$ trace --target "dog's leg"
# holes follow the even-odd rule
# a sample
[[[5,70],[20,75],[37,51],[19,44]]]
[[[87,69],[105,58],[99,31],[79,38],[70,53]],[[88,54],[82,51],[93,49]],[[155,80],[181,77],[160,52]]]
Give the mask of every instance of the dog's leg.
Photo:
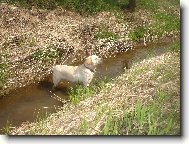
[[[52,92],[55,92],[56,86],[53,85],[52,88]]]
[[[55,73],[53,73],[53,81],[54,87],[57,87],[60,81],[60,79],[56,77],[58,76],[55,75]]]
[[[83,83],[84,86],[88,87],[89,85],[89,83]]]
[[[90,82],[91,84],[92,78],[90,78],[85,81],[83,83],[84,86],[89,86]]]
[[[53,76],[53,84],[52,91],[56,91],[55,90],[58,85],[60,81],[61,80],[57,79]]]

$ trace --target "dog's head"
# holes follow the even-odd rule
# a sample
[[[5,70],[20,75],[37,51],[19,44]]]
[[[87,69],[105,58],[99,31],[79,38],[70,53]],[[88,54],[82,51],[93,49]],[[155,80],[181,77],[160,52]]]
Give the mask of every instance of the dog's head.
[[[102,60],[99,56],[95,55],[90,55],[92,56],[87,57],[85,62],[83,63],[86,65],[92,67],[94,67],[102,62]]]

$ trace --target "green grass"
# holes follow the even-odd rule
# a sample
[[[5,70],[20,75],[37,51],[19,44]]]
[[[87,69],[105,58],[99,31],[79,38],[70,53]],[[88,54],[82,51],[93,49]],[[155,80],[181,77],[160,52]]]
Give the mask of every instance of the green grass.
[[[129,38],[133,39],[131,40],[133,41],[137,41],[138,42],[142,39],[144,38],[144,34],[145,34],[147,29],[146,26],[141,26],[134,29],[134,30],[129,33]]]
[[[113,115],[112,110],[109,110],[108,114],[105,120],[104,126],[103,126],[101,134],[104,135],[118,135],[119,134],[118,129],[118,123],[117,118],[114,118]]]
[[[36,123],[38,124],[38,127],[42,127],[40,128],[44,127],[48,129],[48,125],[46,121],[48,116],[49,116],[48,112],[44,112],[42,113],[38,113],[36,117],[35,122]],[[47,130],[45,129],[41,129],[37,132],[39,135],[47,133]],[[31,128],[31,132],[30,130],[31,135],[35,135],[36,134],[35,130]]]
[[[30,40],[28,45],[31,47],[37,46],[37,42],[36,38],[32,37],[34,38],[30,38],[32,39]]]
[[[114,111],[112,110],[108,115],[103,126],[101,134],[106,135],[112,135],[116,134],[123,135],[180,135],[180,112],[179,89],[179,82],[176,86],[167,85],[170,87],[163,87],[164,84],[169,84],[171,81],[173,84],[177,83],[180,74],[179,73],[178,59],[180,50],[180,43],[175,42],[164,51],[169,52],[176,54],[174,59],[168,59],[164,61],[164,62],[153,67],[154,71],[152,77],[149,78],[152,80],[158,82],[158,87],[157,85],[153,94],[152,100],[147,100],[146,102],[142,102],[139,98],[135,103],[134,110],[130,111],[124,111],[124,114],[119,117],[113,116]],[[135,87],[140,84],[137,83],[139,76],[145,74],[149,67],[138,67],[133,70],[128,76],[128,83],[131,87]],[[160,76],[161,77],[158,81],[157,78]]]
[[[12,129],[11,126],[12,128],[12,123],[11,122],[7,120],[6,125],[2,128],[3,132],[3,134],[8,135],[9,135]]]
[[[8,75],[8,71],[9,65],[5,63],[0,63],[0,89],[2,87],[5,82]]]
[[[179,17],[175,16],[175,15],[163,12],[156,12],[153,16],[154,22],[153,27],[154,25],[154,29],[158,32],[155,33],[160,33],[159,35],[164,32],[164,31],[169,32],[177,30],[181,29],[180,28],[180,21]]]
[[[179,17],[172,14],[161,12],[158,11],[158,12],[153,13],[152,18],[152,22],[151,24],[147,23],[133,29],[134,30],[129,33],[129,38],[134,41],[136,42],[140,42],[142,40],[147,36],[144,35],[156,36],[159,38],[165,35],[166,35],[166,33],[174,32],[175,31],[179,31],[180,29],[180,19]]]
[[[102,130],[102,135],[155,135],[180,135],[180,124],[178,115],[174,112],[176,110],[174,109],[179,109],[179,102],[173,103],[172,102],[170,107],[164,106],[168,103],[170,103],[172,96],[163,91],[158,91],[156,94],[155,99],[146,104],[142,104],[141,101],[137,101],[135,105],[134,111],[129,112],[125,111],[122,118],[114,117],[112,116],[112,112],[110,111],[105,121],[104,126]]]
[[[23,7],[29,9],[33,8],[31,7],[33,6],[37,8],[44,9],[52,10],[56,8],[57,8],[57,4],[55,0],[33,0],[29,1],[25,0],[2,0],[10,4],[16,4],[18,6]]]
[[[95,109],[96,113],[94,120],[94,124],[96,125],[99,121],[102,116],[107,109],[107,108],[106,104],[105,106],[99,106],[97,105]]]
[[[175,32],[175,31],[179,32],[180,30],[180,17],[174,12],[180,7],[179,2],[178,0],[171,0],[167,1],[159,0],[161,1],[149,0],[136,0],[137,7],[136,16],[136,21],[137,21],[142,24],[141,25],[133,28],[129,35],[129,38],[135,42],[139,42],[145,38],[148,34],[148,39],[153,40],[152,37],[156,37],[159,38],[163,37],[169,33],[169,34]],[[146,15],[149,18],[145,19],[148,21],[144,23],[142,23],[140,22],[145,21],[140,18],[140,14],[138,18],[137,11],[144,10],[148,12]]]
[[[69,10],[73,10],[80,13],[93,14],[94,14],[101,11],[110,11],[119,10],[123,7],[128,4],[128,0],[121,0],[117,1],[113,0],[76,0],[34,0],[30,1],[22,0],[3,0],[11,4],[15,4],[19,6],[31,9],[32,7],[33,6],[34,6],[41,9],[45,9],[52,10],[58,7],[63,7]]]
[[[138,9],[147,9],[152,11],[156,11],[158,9],[163,7],[163,8],[167,10],[168,8],[169,10],[169,6],[173,6],[178,7],[180,6],[180,1],[178,0],[165,0],[167,1],[161,0],[158,1],[154,0],[136,0],[136,4]]]
[[[15,4],[19,6],[31,9],[34,5],[36,8],[52,10],[58,7],[58,6],[63,7],[69,10],[73,10],[80,13],[94,14],[98,12],[105,11],[115,11],[123,10],[124,7],[125,9],[129,2],[129,0],[84,0],[39,0],[25,1],[27,0],[2,0],[11,4]],[[180,6],[180,1],[178,0],[166,0],[168,1],[160,0],[159,1],[153,0],[136,0],[136,5],[137,9],[147,9],[152,11],[156,11],[158,9],[162,7],[165,9],[169,9],[167,8],[172,5],[175,6]]]
[[[53,62],[54,59],[59,58],[60,54],[60,51],[53,45],[48,46],[46,49],[43,50],[40,50],[40,49],[36,51],[36,52],[32,54],[32,58],[35,60],[47,61],[48,62]]]
[[[81,13],[93,14],[103,11],[109,11],[120,10],[122,6],[126,5],[128,4],[128,0],[122,0],[118,1],[112,0],[82,0],[84,1],[76,0],[66,0],[62,1],[60,0],[56,0],[59,6],[62,6],[68,9],[70,9],[78,12]]]
[[[106,78],[105,78],[101,80],[100,81],[96,80],[93,81],[90,86],[86,87],[84,87],[81,85],[77,85],[74,87],[72,87],[70,88],[68,93],[69,95],[70,102],[74,104],[78,104],[81,101],[89,97],[90,97],[95,94],[100,90],[104,88],[107,85],[104,85],[110,81],[110,79]]]
[[[155,73],[154,78],[159,78],[157,77],[161,76],[161,79],[160,80],[165,83],[165,82],[172,81],[170,80],[174,77],[175,71],[174,73],[173,69],[170,69],[172,68],[164,64],[160,64],[162,65],[157,66],[155,70]]]
[[[11,39],[6,41],[3,43],[2,47],[5,49],[9,47],[14,43],[16,46],[21,47],[25,44],[26,40],[26,38],[22,35],[18,36],[16,36],[12,38]]]
[[[45,123],[46,118],[48,117],[48,113],[46,112],[44,113],[40,113],[42,114],[38,113],[36,117],[35,122],[43,126]]]
[[[137,81],[135,80],[137,80],[139,75],[144,72],[149,68],[147,67],[143,66],[145,67],[141,67],[133,70],[131,75],[130,73],[128,76],[128,82],[130,85],[134,85]]]
[[[89,126],[89,125],[85,117],[81,120],[80,129],[81,133],[85,134],[86,133],[88,132]]]
[[[179,70],[176,66],[175,68],[175,64],[173,63],[169,65],[165,64],[168,63],[172,63],[170,62],[175,60],[170,59],[172,60],[167,59],[169,60],[165,60],[165,63],[160,64],[155,67],[154,70],[154,75],[152,77],[153,79],[157,79],[158,77],[162,77],[158,80],[162,83],[165,83],[170,81],[173,80],[174,80],[174,79],[179,72],[180,74],[180,68]],[[167,51],[168,51],[179,54],[180,52],[180,44],[179,42],[175,42],[172,46],[168,47]]]
[[[176,42],[171,46],[169,47],[170,51],[178,53],[180,53],[180,42]]]
[[[147,9],[154,10],[158,8],[159,6],[158,4],[157,6],[157,1],[155,0],[136,0],[136,4],[138,8],[143,9]]]
[[[101,28],[97,33],[96,33],[94,37],[97,39],[105,39],[116,40],[120,38],[120,36],[118,34],[108,30],[106,27]]]
[[[92,87],[84,87],[80,85],[79,85],[75,87],[70,89],[69,93],[70,97],[70,99],[71,103],[76,104],[77,104],[82,100],[87,99],[85,98],[89,97],[95,93],[95,88],[91,86]]]
[[[13,49],[12,48],[13,45],[20,49],[24,50],[25,49],[29,46],[29,47],[33,47],[37,46],[37,41],[35,37],[28,37],[25,35],[18,35],[20,36],[16,36],[12,38],[8,39],[4,42],[3,41],[2,47],[5,52],[4,51],[4,55],[7,55],[7,58],[10,54],[11,53],[6,53],[10,51],[9,49]]]

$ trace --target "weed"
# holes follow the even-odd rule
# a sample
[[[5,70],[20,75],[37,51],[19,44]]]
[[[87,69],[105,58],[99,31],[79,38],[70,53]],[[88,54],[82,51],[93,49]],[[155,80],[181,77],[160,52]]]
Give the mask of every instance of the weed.
[[[102,133],[103,135],[107,135],[110,134],[110,131],[111,129],[110,130],[111,126],[112,122],[111,124],[112,120],[112,111],[109,111],[108,115],[105,121],[104,128],[103,126]]]
[[[113,32],[110,31],[109,32],[107,28],[104,28],[100,30],[95,34],[95,38],[98,39],[105,39],[116,40],[120,38],[121,37],[117,34]]]
[[[2,87],[5,82],[8,75],[8,71],[9,65],[5,63],[0,63],[0,89]]]
[[[172,6],[179,7],[180,4],[178,0],[166,0],[168,1],[160,0],[159,1],[153,0],[136,0],[136,4],[138,9],[145,9],[149,10],[153,12],[161,8],[162,7],[168,11],[170,10],[169,7]]]
[[[132,74],[129,74],[128,77],[128,82],[131,86],[132,85],[136,84],[138,76],[147,70],[149,68],[146,66],[142,67],[140,67],[133,69]]]
[[[77,85],[77,86],[70,89],[69,93],[70,97],[70,101],[74,104],[78,104],[80,101],[85,99],[93,94],[94,94],[95,90],[94,87],[84,87],[80,85]]]
[[[54,0],[31,0],[33,1],[29,0],[25,1],[27,0],[6,0],[4,1],[10,4],[15,4],[21,7],[22,7],[26,8],[31,9],[33,5],[34,6],[37,8],[44,9],[52,10],[56,8],[57,6],[56,1]]]
[[[143,9],[148,9],[153,10],[158,9],[157,1],[153,0],[136,0],[136,4],[138,8]]]
[[[94,124],[96,125],[99,121],[105,111],[106,111],[107,107],[108,106],[97,106],[97,107],[96,111],[95,109],[96,113],[94,120]]]
[[[172,80],[175,74],[175,70],[174,72],[173,69],[171,65],[169,66],[168,66],[164,64],[161,64],[159,65],[154,68],[154,75],[151,77],[154,79],[160,78],[159,79],[158,81],[162,83],[165,83],[171,81],[171,78]],[[178,72],[180,71],[178,70],[177,70]]]
[[[30,9],[34,6],[38,8],[51,10],[57,8],[57,6],[67,8],[65,9],[73,10],[80,13],[94,14],[101,11],[112,11],[121,9],[123,7],[128,4],[128,0],[121,0],[117,1],[113,0],[76,0],[34,0],[30,1],[20,0],[4,0],[7,2],[11,4],[16,4],[19,6],[24,7]]]
[[[55,46],[51,45],[49,46],[44,50],[39,50],[32,54],[33,59],[38,60],[52,62],[54,59],[59,58],[60,52]]]
[[[105,87],[105,84],[109,82],[110,80],[106,78],[104,78],[104,79],[100,81],[96,80],[93,81],[90,86],[86,87],[84,87],[81,85],[77,85],[74,87],[70,88],[69,93],[68,91],[69,95],[69,96],[71,103],[76,104],[78,104],[80,101],[85,99],[91,96],[96,93],[101,89]]]
[[[109,110],[108,114],[105,121],[104,126],[103,126],[101,134],[104,135],[118,135],[119,134],[118,127],[119,126],[118,123],[119,125],[118,120],[117,118],[113,116],[113,111],[111,110]]]
[[[48,128],[47,124],[48,124],[46,120],[47,120],[48,114],[48,112],[42,112],[41,114],[39,111],[36,117],[35,122],[36,123],[38,124],[38,128],[41,132],[41,133],[45,134],[43,133],[47,133],[47,130],[43,129],[44,127]]]
[[[177,118],[176,120],[173,115],[169,113],[164,113],[165,108],[164,105],[166,102],[167,101],[163,100],[167,95],[165,93],[161,92],[160,97],[155,100],[150,102],[146,105],[143,105],[139,102],[137,102],[135,106],[135,110],[129,113],[130,112],[125,112],[123,118],[118,121],[119,130],[118,131],[119,134],[128,135],[146,135],[144,134],[153,135],[159,135],[174,134],[178,134],[180,133],[178,129],[179,129]],[[175,133],[174,129],[176,128],[178,133]]]
[[[85,134],[86,133],[87,133],[89,128],[88,123],[85,117],[81,120],[80,129],[80,131]]]
[[[171,46],[170,45],[169,49],[174,52],[179,53],[180,51],[180,42],[176,42]]]
[[[127,4],[128,4],[128,0],[115,1],[113,0],[83,0],[82,2],[79,0],[64,0],[66,1],[57,0],[58,4],[68,9],[71,9],[81,13],[94,14],[101,11],[112,11],[116,10],[121,9],[121,7]]]
[[[141,26],[134,29],[134,30],[129,33],[129,38],[133,40],[133,41],[137,41],[138,42],[145,37],[144,36],[144,35],[146,31],[146,27],[145,26]]]
[[[29,46],[32,47],[36,46],[37,44],[37,42],[35,38],[33,37],[29,43]]]
[[[148,40],[150,41],[155,39],[153,38],[157,38],[162,37],[173,32],[178,32],[180,28],[180,20],[179,16],[172,12],[172,10],[168,9],[166,11],[162,11],[161,12],[160,7],[164,7],[164,3],[168,3],[168,7],[173,6],[174,8],[178,4],[170,5],[170,2],[166,2],[162,1],[157,3],[157,1],[153,0],[138,0],[136,2],[138,9],[146,9],[151,11],[151,16],[149,16],[151,22],[140,26],[133,29],[134,30],[130,32],[129,37],[132,40],[136,42],[138,42],[148,35]]]
[[[153,17],[154,21],[155,21],[154,26],[153,26],[155,30],[159,33],[161,33],[158,35],[162,35],[160,34],[164,32],[164,31],[169,32],[177,30],[181,29],[180,28],[180,22],[179,18],[172,14],[160,12],[156,12]]]
[[[12,127],[11,129],[12,125],[12,123],[11,122],[7,120],[6,124],[3,128],[3,133],[7,135],[9,135],[11,131]]]

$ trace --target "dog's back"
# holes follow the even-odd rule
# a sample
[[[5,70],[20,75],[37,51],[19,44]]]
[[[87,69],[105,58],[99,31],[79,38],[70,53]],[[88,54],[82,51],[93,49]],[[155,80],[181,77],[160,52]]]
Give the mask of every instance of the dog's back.
[[[60,81],[64,80],[68,80],[74,82],[74,73],[77,68],[77,66],[73,66],[61,65],[56,65],[53,69],[53,82],[55,87],[57,86]]]
[[[54,87],[58,86],[59,83],[64,80],[72,82],[81,82],[86,86],[88,86],[92,79],[95,71],[96,66],[100,63],[101,63],[101,58],[95,55],[91,55],[93,56],[89,56],[84,63],[84,64],[77,66],[76,66],[58,65],[54,66],[53,71],[53,79]]]

